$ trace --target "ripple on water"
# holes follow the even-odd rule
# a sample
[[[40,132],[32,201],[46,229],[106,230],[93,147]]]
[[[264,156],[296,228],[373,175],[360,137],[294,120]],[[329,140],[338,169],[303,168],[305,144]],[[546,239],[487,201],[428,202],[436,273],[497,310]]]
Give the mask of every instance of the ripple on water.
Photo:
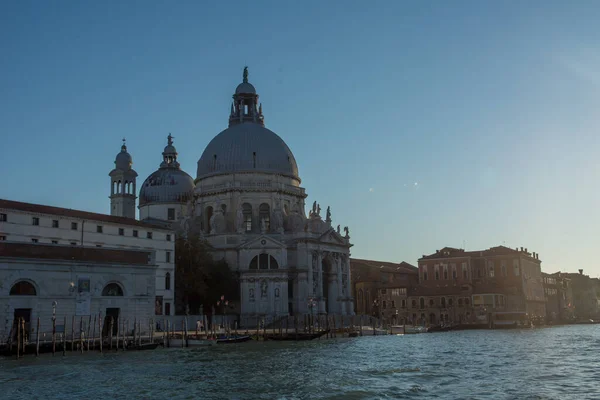
[[[0,359],[0,383],[2,398],[21,399],[54,399],[105,398],[128,399],[359,399],[399,398],[416,399],[600,399],[600,368],[595,351],[600,335],[600,326],[585,325],[518,331],[462,331],[434,334],[375,337],[290,343],[249,343],[193,349],[161,349],[151,352],[140,352],[57,356],[27,357],[21,360]]]

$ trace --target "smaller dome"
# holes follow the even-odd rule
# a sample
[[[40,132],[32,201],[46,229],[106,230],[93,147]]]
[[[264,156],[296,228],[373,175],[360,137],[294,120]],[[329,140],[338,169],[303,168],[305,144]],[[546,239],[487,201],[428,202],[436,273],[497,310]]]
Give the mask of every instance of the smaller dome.
[[[127,170],[131,169],[132,163],[132,157],[127,151],[126,145],[124,143],[121,148],[121,152],[117,154],[115,161],[115,168],[121,170]]]
[[[143,183],[139,195],[139,207],[149,203],[180,203],[184,204],[192,197],[194,190],[194,182],[191,176],[179,169],[166,168],[162,168],[152,173]]]
[[[236,94],[256,94],[256,90],[254,86],[251,83],[247,82],[241,82],[237,87],[235,91]]]

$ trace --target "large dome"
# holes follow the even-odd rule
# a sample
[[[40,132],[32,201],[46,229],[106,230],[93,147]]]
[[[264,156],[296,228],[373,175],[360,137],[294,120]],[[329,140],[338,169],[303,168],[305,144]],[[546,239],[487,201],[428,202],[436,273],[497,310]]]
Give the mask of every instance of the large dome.
[[[182,170],[161,168],[150,175],[144,182],[140,190],[139,199],[139,205],[142,206],[149,203],[186,203],[192,196],[194,189],[194,183],[193,178]]]
[[[218,134],[207,146],[198,162],[197,179],[200,179],[215,175],[243,172],[261,172],[278,174],[291,177],[300,181],[296,161],[291,151],[284,141],[275,133],[260,124],[251,122],[245,122],[240,124],[233,125]]]

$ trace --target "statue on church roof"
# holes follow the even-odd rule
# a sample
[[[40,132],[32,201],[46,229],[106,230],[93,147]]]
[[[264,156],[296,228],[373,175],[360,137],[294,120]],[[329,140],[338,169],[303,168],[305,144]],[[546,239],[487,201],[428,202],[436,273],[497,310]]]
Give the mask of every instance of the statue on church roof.
[[[315,201],[313,202],[312,211],[312,215],[316,214],[317,212],[317,202]]]
[[[337,233],[340,234],[341,233],[340,230],[340,226],[338,223],[337,228]]]
[[[245,66],[243,72],[243,82],[246,83],[248,82],[248,68],[249,67]]]
[[[328,206],[326,212],[326,222],[330,224],[332,220],[331,219],[331,215],[330,206]]]

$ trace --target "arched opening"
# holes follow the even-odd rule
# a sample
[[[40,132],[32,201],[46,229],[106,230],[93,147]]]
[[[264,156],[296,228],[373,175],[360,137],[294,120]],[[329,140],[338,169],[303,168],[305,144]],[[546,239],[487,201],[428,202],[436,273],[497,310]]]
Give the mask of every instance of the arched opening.
[[[412,308],[416,308],[417,306],[417,301],[413,299],[412,302]]]
[[[452,307],[453,305],[453,300],[454,299],[450,298],[448,300],[448,306]]]
[[[116,283],[108,283],[104,288],[102,292],[102,296],[124,296],[123,291],[120,285]]]
[[[12,286],[10,290],[9,295],[14,296],[36,296],[37,294],[36,290],[32,283],[25,281],[19,281]]]
[[[112,186],[111,193],[113,194],[117,193],[117,182],[115,181],[112,182]]]
[[[269,259],[269,258],[268,254],[260,254],[259,257],[259,269],[269,269],[268,263]]]
[[[429,316],[429,320],[430,324],[435,324],[436,322],[436,317],[434,313],[431,313]]]
[[[259,219],[261,226],[261,230],[263,227],[263,220],[264,222],[264,228],[267,233],[270,229],[270,208],[268,204],[264,203],[262,203],[259,207]]]
[[[211,222],[211,218],[213,214],[213,210],[212,206],[208,206],[205,210],[207,233],[210,233],[212,229]]]
[[[120,179],[117,184],[117,193],[122,193],[122,184]]]
[[[171,288],[171,276],[169,272],[167,272],[165,276],[165,290],[170,290]]]
[[[252,230],[252,206],[248,203],[244,203],[242,206],[242,210],[244,221],[245,231],[247,232],[251,232]]]
[[[419,303],[420,301],[420,308],[423,309],[425,308],[425,302],[424,298],[420,298]]]
[[[435,299],[430,299],[429,302],[429,306],[432,307],[433,307],[435,303],[434,300]]]
[[[276,260],[273,256],[270,255],[269,258],[269,269],[277,269],[279,268],[278,264]]]
[[[441,304],[442,308],[445,308],[446,306],[446,299],[447,298],[443,297],[441,299]]]
[[[124,183],[124,192],[125,194],[129,194],[129,183],[130,182],[126,181]]]
[[[258,256],[255,256],[251,261],[249,267],[250,270],[257,270],[258,268]]]

